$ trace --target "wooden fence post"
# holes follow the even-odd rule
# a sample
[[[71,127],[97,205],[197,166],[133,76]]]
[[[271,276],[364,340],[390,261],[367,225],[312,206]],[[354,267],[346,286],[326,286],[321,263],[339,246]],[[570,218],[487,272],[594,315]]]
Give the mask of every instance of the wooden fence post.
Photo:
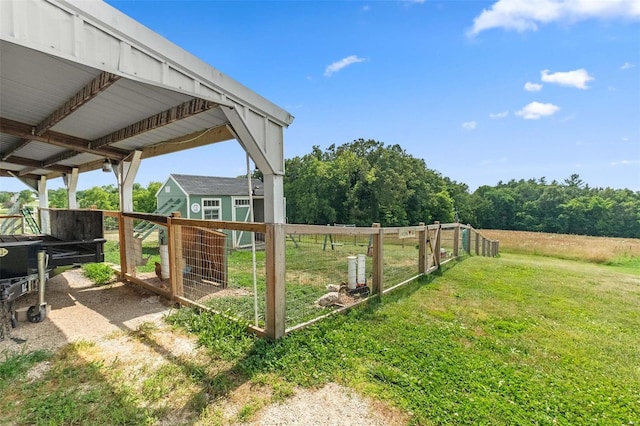
[[[437,227],[435,235],[435,245],[433,249],[434,250],[435,258],[435,262],[438,269],[440,268],[441,262],[440,249],[441,251],[441,235],[442,237],[440,223],[439,221],[435,221],[435,225],[437,225]]]
[[[373,234],[372,264],[373,268],[372,285],[372,294],[382,296],[384,287],[383,274],[384,244],[384,240],[383,231],[379,223],[374,223],[371,227],[376,228],[378,232]]]
[[[121,270],[125,273],[135,276],[135,269],[136,265],[135,258],[133,239],[134,232],[133,219],[123,215],[123,224],[122,228],[123,236],[120,249],[121,251],[121,256],[124,252],[124,262],[121,262]]]
[[[475,230],[474,229],[475,235],[475,254],[478,255],[480,254],[480,233]]]
[[[459,249],[460,229],[460,225],[457,221],[454,228],[453,247],[453,258],[457,258],[459,254]]]
[[[124,280],[127,269],[127,264],[126,251],[127,247],[125,235],[125,229],[123,213],[120,211],[117,216],[118,224],[119,251],[120,255],[120,279]]]
[[[496,240],[496,243],[495,256],[498,256],[499,254],[499,240]]]
[[[285,317],[286,313],[285,306],[285,292],[286,288],[285,277],[285,233],[283,224],[266,224],[266,243],[265,247],[266,265],[266,316],[265,320],[266,334],[269,338],[276,340],[285,335],[286,328]]]
[[[486,256],[486,240],[483,236],[482,239],[482,256]]]
[[[418,272],[421,274],[425,274],[427,271],[427,233],[424,221],[419,223],[419,225],[421,228],[418,234],[419,244],[418,248],[419,250],[419,259]]]
[[[183,297],[184,293],[183,291],[182,256],[182,231],[181,226],[172,224],[172,219],[181,217],[180,212],[173,212],[167,220],[168,246],[169,258],[170,293],[173,300],[177,296]]]

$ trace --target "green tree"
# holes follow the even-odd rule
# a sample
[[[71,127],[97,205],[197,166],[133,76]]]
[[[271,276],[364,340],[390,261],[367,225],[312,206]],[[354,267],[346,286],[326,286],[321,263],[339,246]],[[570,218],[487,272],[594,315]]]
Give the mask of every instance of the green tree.
[[[50,207],[61,208],[68,208],[68,203],[67,190],[64,188],[58,188],[60,189],[48,190],[48,198]]]
[[[133,203],[134,211],[139,212],[154,213],[157,208],[157,200],[156,195],[163,183],[157,182],[150,182],[149,186],[146,188],[137,183],[133,183]]]
[[[77,197],[79,208],[89,208],[95,205],[98,209],[105,210],[119,210],[119,196],[118,189],[112,185],[108,185],[100,187],[94,187],[87,190],[77,192]]]
[[[20,204],[25,204],[33,202],[36,198],[35,196],[35,192],[31,190],[21,190],[18,197],[18,202],[22,203]]]

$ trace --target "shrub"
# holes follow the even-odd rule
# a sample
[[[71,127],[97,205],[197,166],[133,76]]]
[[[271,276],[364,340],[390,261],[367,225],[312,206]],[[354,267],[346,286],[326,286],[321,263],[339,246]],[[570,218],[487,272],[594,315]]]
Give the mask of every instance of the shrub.
[[[83,270],[83,274],[97,285],[104,285],[109,283],[113,280],[114,276],[114,272],[111,267],[104,263],[90,263],[88,264],[84,264],[82,268]]]

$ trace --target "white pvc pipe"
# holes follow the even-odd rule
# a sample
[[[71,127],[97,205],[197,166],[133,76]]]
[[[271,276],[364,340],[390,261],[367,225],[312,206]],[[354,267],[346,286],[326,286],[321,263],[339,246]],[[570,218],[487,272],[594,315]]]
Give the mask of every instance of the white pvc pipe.
[[[356,278],[357,260],[356,256],[349,256],[347,257],[348,267],[348,280],[347,284],[349,289],[355,289],[356,287]]]
[[[169,260],[168,245],[160,245],[159,247],[159,251],[161,263],[161,275],[163,280],[168,279],[170,274],[169,267]]]
[[[366,258],[365,254],[358,254],[357,257],[357,284],[365,284],[366,282]]]

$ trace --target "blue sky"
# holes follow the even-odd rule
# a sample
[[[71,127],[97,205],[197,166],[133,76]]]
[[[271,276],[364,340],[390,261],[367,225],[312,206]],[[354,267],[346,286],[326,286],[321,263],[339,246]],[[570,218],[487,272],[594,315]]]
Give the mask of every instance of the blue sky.
[[[576,172],[592,187],[628,188],[640,192],[640,0],[358,1],[132,1],[108,0],[110,4],[296,116],[285,134],[285,157],[307,155],[315,144],[323,148],[365,138],[402,146],[412,156],[425,159],[427,166],[454,180],[468,184],[471,189],[513,179],[543,178],[561,181]],[[245,172],[245,155],[234,140],[212,146],[143,161],[136,182],[164,181],[169,173],[235,176]],[[97,171],[80,176],[79,189],[116,182],[114,176]],[[50,182],[49,188],[62,187],[61,178]]]

